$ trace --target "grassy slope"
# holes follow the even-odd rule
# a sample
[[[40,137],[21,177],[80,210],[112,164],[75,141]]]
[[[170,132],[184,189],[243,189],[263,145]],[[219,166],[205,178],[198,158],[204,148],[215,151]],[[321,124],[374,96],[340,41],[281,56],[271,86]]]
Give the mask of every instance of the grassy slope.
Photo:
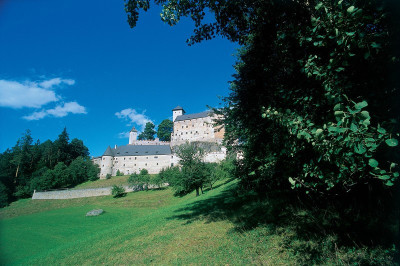
[[[78,185],[73,189],[82,189],[93,188],[110,187],[114,185],[128,185],[128,181],[129,175],[124,175],[126,176],[115,176],[109,179],[103,179],[95,181],[88,181],[84,183]]]
[[[2,263],[11,264],[135,264],[141,263],[172,264],[245,264],[252,263],[281,264],[293,262],[291,254],[282,247],[282,240],[280,236],[271,233],[265,228],[257,228],[241,231],[228,212],[222,211],[221,206],[230,207],[233,203],[232,192],[235,185],[234,181],[223,185],[197,198],[192,194],[182,198],[174,198],[170,189],[145,192],[128,193],[124,198],[114,199],[110,196],[70,200],[43,200],[37,201],[27,200],[19,201],[0,211],[1,226],[0,243]],[[85,212],[95,208],[101,208],[106,211],[103,215],[96,217],[85,217]]]

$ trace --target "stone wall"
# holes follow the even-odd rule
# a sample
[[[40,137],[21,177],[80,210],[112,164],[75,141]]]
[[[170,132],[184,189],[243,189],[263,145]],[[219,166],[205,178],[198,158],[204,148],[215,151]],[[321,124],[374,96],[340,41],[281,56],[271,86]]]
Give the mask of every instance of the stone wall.
[[[112,187],[107,187],[103,188],[83,189],[72,190],[74,189],[52,191],[38,192],[34,191],[34,193],[32,197],[33,200],[42,199],[67,199],[82,198],[89,197],[104,196],[111,195],[111,193]],[[138,190],[128,186],[123,186],[125,190],[125,192],[132,192]],[[153,188],[155,186],[149,186],[149,188]],[[166,186],[169,184],[165,184],[162,186]]]

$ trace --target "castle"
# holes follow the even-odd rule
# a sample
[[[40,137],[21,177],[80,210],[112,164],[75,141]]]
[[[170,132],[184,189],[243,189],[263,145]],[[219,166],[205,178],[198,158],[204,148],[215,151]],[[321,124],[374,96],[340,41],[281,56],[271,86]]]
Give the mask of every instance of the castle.
[[[119,172],[127,175],[135,173],[139,173],[141,169],[147,169],[150,174],[154,174],[159,173],[161,169],[179,164],[179,159],[174,152],[174,147],[184,143],[196,141],[213,143],[214,148],[211,152],[207,153],[204,159],[207,162],[217,162],[223,160],[226,156],[226,148],[221,145],[224,134],[224,127],[215,125],[215,120],[219,117],[211,111],[191,114],[186,114],[182,107],[178,106],[172,110],[173,114],[173,129],[170,142],[160,141],[159,139],[151,140],[137,140],[138,132],[133,126],[129,134],[129,144],[122,146],[111,148],[109,145],[102,156],[93,158],[93,162],[100,166],[100,179],[104,179],[108,175],[114,176]]]

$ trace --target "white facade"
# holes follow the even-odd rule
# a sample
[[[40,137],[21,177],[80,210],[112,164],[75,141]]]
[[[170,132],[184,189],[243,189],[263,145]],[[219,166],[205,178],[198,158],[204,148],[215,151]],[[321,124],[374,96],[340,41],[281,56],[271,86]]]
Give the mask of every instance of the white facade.
[[[171,134],[171,142],[164,142],[157,139],[153,141],[148,140],[144,141],[137,141],[138,131],[133,127],[129,136],[129,144],[124,146],[118,147],[116,145],[114,149],[108,148],[101,157],[94,158],[93,162],[99,165],[101,169],[100,178],[103,179],[109,174],[115,176],[119,171],[125,175],[129,175],[134,173],[138,173],[143,169],[147,169],[151,175],[159,173],[161,169],[179,164],[179,159],[173,152],[173,147],[188,142],[198,141],[201,142],[213,142],[217,144],[221,144],[223,139],[224,129],[215,125],[216,116],[210,111],[200,113],[185,115],[183,108],[178,106],[172,110],[174,123],[173,130]],[[207,154],[204,159],[205,162],[217,162],[223,160],[226,156],[226,148],[222,147]]]

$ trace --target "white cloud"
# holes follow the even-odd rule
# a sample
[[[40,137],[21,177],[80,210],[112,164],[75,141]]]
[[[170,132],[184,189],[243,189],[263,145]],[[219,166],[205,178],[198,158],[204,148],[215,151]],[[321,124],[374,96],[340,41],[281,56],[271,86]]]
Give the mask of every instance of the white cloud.
[[[53,79],[46,80],[39,82],[35,82],[29,81],[21,82],[9,80],[0,80],[0,106],[5,107],[16,108],[16,109],[25,107],[34,108],[39,108],[49,103],[58,101],[62,98],[59,96],[52,90],[54,86],[58,86],[62,84],[72,85],[76,82],[74,80],[70,79],[53,78]]]
[[[87,113],[85,107],[80,105],[76,102],[68,102],[61,105],[63,106],[59,105],[52,109],[38,111],[31,114],[31,115],[26,116],[22,117],[27,120],[38,120],[43,118],[47,116],[60,117],[64,117],[68,115],[69,113],[76,114],[85,114]]]
[[[129,108],[116,113],[114,114],[119,118],[127,120],[130,120],[130,122],[135,124],[139,126],[141,129],[142,132],[144,128],[146,123],[148,122],[152,122],[148,117],[143,114],[145,113],[138,113],[135,109]]]
[[[64,79],[58,78],[54,78],[52,79],[43,81],[38,84],[41,86],[41,87],[46,89],[51,88],[54,86],[57,86],[63,83],[64,83],[68,85],[74,85],[75,83],[75,81],[71,79]]]
[[[44,105],[48,103],[58,101],[59,97],[55,93],[54,91],[44,89],[37,86],[37,84],[31,83],[21,83],[14,81],[0,80],[0,106],[4,107],[19,108],[26,107],[39,108]]]
[[[118,134],[118,138],[124,139],[129,138],[130,132],[122,132]]]

